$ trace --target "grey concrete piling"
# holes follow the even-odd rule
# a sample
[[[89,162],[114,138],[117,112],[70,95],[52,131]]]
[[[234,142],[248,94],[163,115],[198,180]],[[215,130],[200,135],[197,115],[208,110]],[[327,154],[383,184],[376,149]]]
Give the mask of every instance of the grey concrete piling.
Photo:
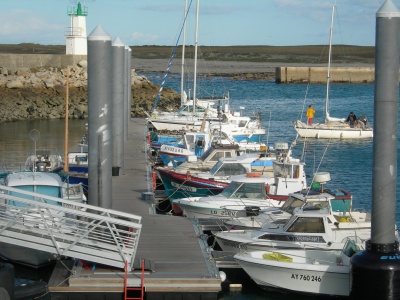
[[[113,63],[112,68],[112,101],[113,111],[112,122],[113,126],[112,145],[113,149],[112,154],[112,176],[118,176],[123,163],[124,133],[124,126],[125,98],[124,100],[126,86],[125,57],[125,44],[117,37],[112,44],[112,59]]]
[[[112,72],[112,52],[111,37],[99,24],[88,37],[88,121],[89,167],[88,173],[89,177],[88,198],[89,204],[99,206],[105,208],[111,208],[112,202],[112,188],[111,184],[112,160],[112,124],[111,120],[112,116],[112,104],[111,106],[112,92],[111,76]]]

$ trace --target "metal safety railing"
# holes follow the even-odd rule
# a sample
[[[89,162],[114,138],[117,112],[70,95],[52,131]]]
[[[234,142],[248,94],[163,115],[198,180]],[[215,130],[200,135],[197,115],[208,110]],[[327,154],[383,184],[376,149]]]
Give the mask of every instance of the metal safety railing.
[[[94,206],[21,190],[0,185],[0,242],[48,252],[60,257],[70,257],[125,269],[125,262],[128,262],[128,269],[132,269],[134,261],[142,226],[140,216]]]

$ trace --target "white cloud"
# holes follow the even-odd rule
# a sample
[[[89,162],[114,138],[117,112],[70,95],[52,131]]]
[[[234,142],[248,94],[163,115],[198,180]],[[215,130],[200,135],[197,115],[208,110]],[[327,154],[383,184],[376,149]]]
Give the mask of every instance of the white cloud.
[[[0,15],[1,22],[0,23],[0,36],[3,42],[19,40],[19,41],[23,40],[27,42],[53,43],[59,43],[64,40],[64,30],[66,26],[52,22],[48,18],[33,14],[31,11],[21,10],[14,9],[6,13],[2,12]]]

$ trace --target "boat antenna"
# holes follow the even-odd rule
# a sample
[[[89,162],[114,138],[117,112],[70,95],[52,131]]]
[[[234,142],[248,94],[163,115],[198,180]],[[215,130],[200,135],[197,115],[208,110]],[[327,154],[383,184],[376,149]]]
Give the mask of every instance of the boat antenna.
[[[36,171],[37,166],[36,163],[37,157],[36,148],[37,150],[36,143],[37,141],[40,137],[40,132],[38,130],[34,129],[32,129],[29,133],[30,140],[31,139],[34,143],[34,157],[33,166],[34,176]]]
[[[271,113],[272,113],[270,110],[268,125],[267,137],[266,144],[267,148],[266,146],[266,154],[267,154],[269,146],[268,147],[269,143],[269,135],[271,120]],[[261,111],[259,112],[260,118],[260,125],[261,123]]]
[[[217,108],[219,124],[219,140],[220,144],[222,144],[221,139],[222,141],[222,118],[221,107],[221,103],[219,100],[219,104]]]
[[[316,169],[315,171],[314,169],[312,180],[310,185],[307,189],[307,196],[309,192],[310,192],[313,181],[314,183],[316,172],[317,174],[322,163],[324,157],[328,149],[329,145],[331,141],[331,139],[329,139],[321,158],[321,159]],[[315,164],[315,154],[314,156],[314,166]]]

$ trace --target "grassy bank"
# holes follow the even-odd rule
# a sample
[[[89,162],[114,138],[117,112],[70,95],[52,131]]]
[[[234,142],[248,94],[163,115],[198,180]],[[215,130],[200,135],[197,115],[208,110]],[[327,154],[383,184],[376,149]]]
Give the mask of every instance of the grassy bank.
[[[323,63],[327,61],[328,46],[324,45],[305,45],[303,46],[204,46],[199,46],[199,57],[206,60],[223,61],[252,62],[299,63],[314,64]],[[337,63],[361,63],[374,64],[374,47],[370,46],[334,45],[332,52],[333,60]],[[27,43],[21,44],[0,44],[0,53],[27,54],[37,53],[40,54],[65,54],[65,45],[44,45]],[[174,46],[131,46],[133,59],[168,59],[172,52]],[[193,57],[194,50],[194,46],[186,46],[186,57]],[[181,49],[179,46],[174,57],[181,58]]]

